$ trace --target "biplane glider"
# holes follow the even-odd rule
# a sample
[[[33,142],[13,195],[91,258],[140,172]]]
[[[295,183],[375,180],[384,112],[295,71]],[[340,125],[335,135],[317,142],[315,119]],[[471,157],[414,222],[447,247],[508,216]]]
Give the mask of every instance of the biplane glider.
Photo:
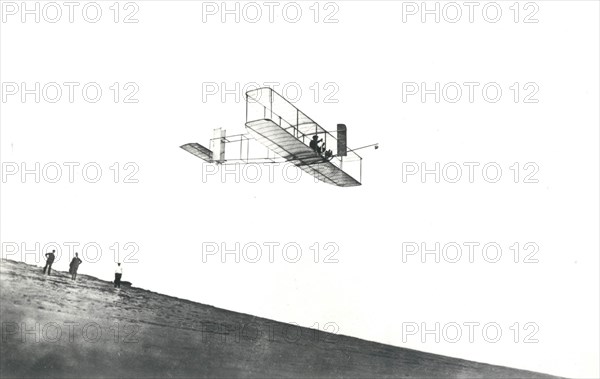
[[[197,143],[183,144],[181,148],[209,163],[222,164],[279,163],[289,162],[311,175],[324,182],[341,187],[360,186],[362,179],[362,158],[354,151],[368,147],[378,148],[378,143],[355,149],[349,149],[346,144],[347,130],[345,124],[337,124],[336,137],[298,109],[282,96],[269,87],[263,87],[246,92],[246,127],[247,133],[227,136],[224,130],[220,128],[214,129],[209,149]],[[266,156],[256,157],[249,153],[252,141],[257,141],[266,151]],[[226,154],[225,145],[233,145]]]

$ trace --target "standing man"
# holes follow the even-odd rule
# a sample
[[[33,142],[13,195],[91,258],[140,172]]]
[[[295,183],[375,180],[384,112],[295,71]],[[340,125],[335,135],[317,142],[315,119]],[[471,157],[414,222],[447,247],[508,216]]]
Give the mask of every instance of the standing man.
[[[116,288],[120,288],[120,284],[122,275],[122,270],[121,263],[118,263],[115,272],[115,276],[114,287]]]
[[[75,280],[77,275],[77,271],[79,266],[82,262],[82,260],[78,258],[78,253],[75,253],[75,257],[72,260],[70,264],[70,267],[69,272],[71,275],[72,280]]]
[[[46,259],[46,264],[43,270],[44,275],[46,272],[46,268],[48,271],[48,275],[52,274],[51,273],[51,267],[55,259],[55,250],[51,250],[53,251],[50,253],[46,253],[45,256],[47,260]]]

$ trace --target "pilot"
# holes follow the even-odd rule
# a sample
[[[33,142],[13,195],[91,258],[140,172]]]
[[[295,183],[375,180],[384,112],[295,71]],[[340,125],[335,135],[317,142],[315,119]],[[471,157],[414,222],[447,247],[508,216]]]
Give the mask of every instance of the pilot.
[[[322,142],[322,139],[319,139],[317,135],[314,135],[312,139],[309,144],[309,145],[315,152],[320,153],[321,153],[321,148],[319,147],[319,143]]]

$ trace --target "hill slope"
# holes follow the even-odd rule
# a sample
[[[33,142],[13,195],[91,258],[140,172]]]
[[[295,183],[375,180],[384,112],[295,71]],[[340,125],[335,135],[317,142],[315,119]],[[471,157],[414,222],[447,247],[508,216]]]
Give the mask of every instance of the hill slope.
[[[0,318],[2,322],[2,338],[0,356],[0,377],[134,377],[139,378],[194,377],[363,377],[442,378],[551,378],[546,375],[441,356],[318,331],[233,312],[132,287],[116,291],[111,283],[81,274],[73,283],[65,272],[53,272],[52,276],[42,275],[40,267],[2,259],[0,267]]]

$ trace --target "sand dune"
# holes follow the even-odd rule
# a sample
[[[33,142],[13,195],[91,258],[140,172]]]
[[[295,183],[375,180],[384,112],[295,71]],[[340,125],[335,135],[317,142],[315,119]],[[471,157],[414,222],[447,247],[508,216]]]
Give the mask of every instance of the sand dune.
[[[271,378],[276,377],[337,377],[452,378],[551,378],[548,375],[479,363],[416,351],[318,331],[225,310],[132,287],[115,290],[110,282],[81,274],[73,283],[66,272],[53,272],[52,276],[42,275],[41,268],[3,259],[0,266],[2,338],[0,360],[1,377],[134,377],[138,378],[217,377]]]

